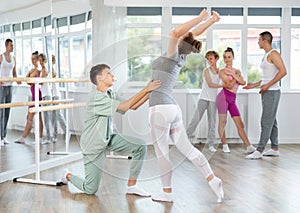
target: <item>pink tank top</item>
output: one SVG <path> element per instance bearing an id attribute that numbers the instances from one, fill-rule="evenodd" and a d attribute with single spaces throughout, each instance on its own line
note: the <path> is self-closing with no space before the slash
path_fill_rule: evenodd
<path id="1" fill-rule="evenodd" d="M 228 70 L 234 73 L 235 74 L 236 74 L 236 70 L 234 69 L 232 69 L 232 70 L 225 67 L 224 69 Z M 239 86 L 238 82 L 237 84 L 236 82 L 233 87 L 233 88 L 237 89 Z M 233 80 L 233 76 L 231 75 L 227 75 L 229 79 L 229 80 Z"/>

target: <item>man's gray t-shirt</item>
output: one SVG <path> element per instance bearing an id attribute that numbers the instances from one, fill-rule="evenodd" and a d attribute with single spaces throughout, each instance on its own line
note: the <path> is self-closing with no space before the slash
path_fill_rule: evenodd
<path id="1" fill-rule="evenodd" d="M 177 51 L 173 56 L 169 57 L 166 57 L 165 54 L 161 56 L 152 62 L 152 76 L 153 80 L 160 80 L 161 82 L 161 86 L 157 89 L 153 91 L 150 93 L 149 102 L 149 106 L 151 107 L 156 105 L 167 104 L 177 104 L 176 102 L 172 96 L 172 90 L 174 86 L 179 73 L 184 64 L 186 60 L 186 55 L 180 55 Z"/>

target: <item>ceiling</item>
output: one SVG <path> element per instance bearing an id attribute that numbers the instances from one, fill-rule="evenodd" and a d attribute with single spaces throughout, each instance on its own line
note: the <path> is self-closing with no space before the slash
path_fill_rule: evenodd
<path id="1" fill-rule="evenodd" d="M 38 18 L 47 16 L 51 14 L 56 17 L 68 16 L 69 15 L 79 14 L 91 10 L 90 5 L 90 0 L 0 0 L 0 25 L 8 24 L 13 23 L 24 21 L 33 20 Z"/>
<path id="2" fill-rule="evenodd" d="M 0 6 L 1 4 L 0 10 L 0 14 L 12 12 L 28 7 L 31 7 L 40 3 L 45 2 L 42 0 L 28 0 L 24 1 L 16 0 L 0 0 Z"/>

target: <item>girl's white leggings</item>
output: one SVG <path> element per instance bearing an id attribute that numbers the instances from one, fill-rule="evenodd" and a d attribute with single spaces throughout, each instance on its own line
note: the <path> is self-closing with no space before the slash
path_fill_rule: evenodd
<path id="1" fill-rule="evenodd" d="M 151 131 L 153 143 L 158 160 L 163 188 L 171 188 L 172 169 L 170 160 L 169 155 L 169 140 L 171 140 L 182 154 L 189 159 L 204 176 L 206 178 L 214 173 L 213 172 L 207 160 L 204 155 L 189 142 L 183 123 L 182 118 L 182 113 L 180 107 L 177 105 L 169 104 L 164 105 L 157 105 L 150 108 L 149 116 L 150 122 Z"/>

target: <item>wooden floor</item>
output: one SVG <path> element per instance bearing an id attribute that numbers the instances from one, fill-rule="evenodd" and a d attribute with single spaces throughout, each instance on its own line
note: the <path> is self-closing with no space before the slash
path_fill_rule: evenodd
<path id="1" fill-rule="evenodd" d="M 0 184 L 0 213 L 7 213 L 83 213 L 87 212 L 116 213 L 161 213 L 175 212 L 179 213 L 219 212 L 234 213 L 255 213 L 259 212 L 268 213 L 287 213 L 300 212 L 300 145 L 281 145 L 281 157 L 265 157 L 261 160 L 245 160 L 245 150 L 241 144 L 230 144 L 231 154 L 222 153 L 220 149 L 212 156 L 203 145 L 196 145 L 207 157 L 215 174 L 223 180 L 225 200 L 222 204 L 218 204 L 216 197 L 203 177 L 188 160 L 183 159 L 175 147 L 171 145 L 170 152 L 171 158 L 174 163 L 173 187 L 175 200 L 174 204 L 154 202 L 149 198 L 143 198 L 131 195 L 125 195 L 126 178 L 128 174 L 129 160 L 113 159 L 107 159 L 105 172 L 103 176 L 99 190 L 96 195 L 86 195 L 77 191 L 71 184 L 59 187 L 19 183 L 8 181 Z M 140 178 L 139 186 L 152 193 L 160 193 L 161 187 L 153 146 L 149 146 L 147 155 Z M 55 180 L 60 179 L 63 168 L 68 168 L 74 173 L 83 175 L 83 168 L 81 160 L 72 163 L 42 172 L 40 177 L 45 180 Z M 25 156 L 13 156 L 5 155 L 10 158 L 21 158 Z M 34 178 L 31 174 L 28 178 Z M 1 157 L 3 152 L 2 148 Z"/>

